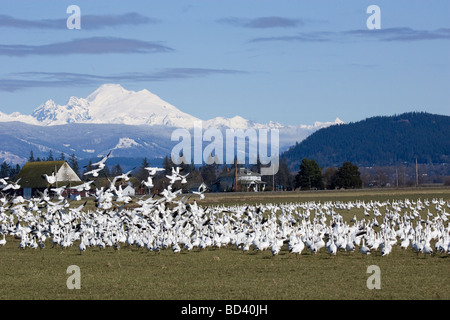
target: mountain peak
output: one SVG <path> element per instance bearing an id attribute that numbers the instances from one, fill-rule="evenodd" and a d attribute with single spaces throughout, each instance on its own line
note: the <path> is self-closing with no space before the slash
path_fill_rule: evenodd
<path id="1" fill-rule="evenodd" d="M 93 101 L 101 97 L 102 98 L 114 98 L 128 94 L 132 92 L 125 89 L 119 84 L 104 84 L 99 87 L 86 98 L 86 100 L 91 101 Z"/>
<path id="2" fill-rule="evenodd" d="M 119 84 L 111 83 L 102 84 L 85 98 L 72 96 L 65 105 L 58 105 L 51 99 L 42 104 L 29 116 L 17 114 L 11 115 L 0 114 L 0 122 L 15 121 L 21 121 L 31 124 L 48 126 L 75 123 L 115 124 L 138 125 L 156 125 L 192 129 L 196 121 L 202 120 L 183 112 L 146 89 L 138 91 L 127 90 Z M 218 117 L 203 121 L 204 128 L 258 129 L 263 128 L 269 129 L 286 127 L 281 124 L 272 121 L 267 124 L 260 124 L 237 115 L 231 118 Z M 343 122 L 338 118 L 333 122 L 318 122 L 313 126 L 299 125 L 304 129 L 310 130 Z"/>

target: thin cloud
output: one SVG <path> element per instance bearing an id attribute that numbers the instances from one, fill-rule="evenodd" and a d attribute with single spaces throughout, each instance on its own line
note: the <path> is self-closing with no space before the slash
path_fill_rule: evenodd
<path id="1" fill-rule="evenodd" d="M 416 30 L 404 27 L 405 28 L 390 28 L 374 30 L 365 29 L 336 32 L 303 32 L 288 36 L 260 37 L 249 40 L 249 42 L 272 42 L 276 41 L 291 42 L 331 42 L 360 41 L 375 41 L 398 42 L 428 41 L 431 40 L 450 40 L 450 29 L 444 28 L 431 31 L 423 30 Z"/>
<path id="2" fill-rule="evenodd" d="M 168 52 L 175 51 L 172 48 L 153 42 L 122 38 L 108 37 L 93 37 L 89 38 L 76 39 L 66 42 L 62 42 L 43 45 L 10 45 L 0 44 L 0 55 L 15 56 L 40 55 L 60 55 L 83 54 L 97 54 L 120 53 L 126 54 L 129 53 L 147 53 Z"/>
<path id="3" fill-rule="evenodd" d="M 252 19 L 238 18 L 234 17 L 219 19 L 217 22 L 238 27 L 253 28 L 261 29 L 274 28 L 291 28 L 300 26 L 304 25 L 304 21 L 299 19 L 293 19 L 275 16 L 269 17 L 261 17 Z"/>
<path id="4" fill-rule="evenodd" d="M 162 81 L 195 78 L 217 75 L 240 75 L 249 73 L 245 71 L 226 69 L 190 68 L 166 68 L 147 73 L 141 72 L 132 72 L 109 75 L 99 75 L 80 73 L 58 72 L 24 72 L 15 74 L 5 78 L 0 78 L 0 91 L 13 92 L 24 89 L 42 87 L 59 87 L 97 85 L 105 83 L 144 82 Z"/>
<path id="5" fill-rule="evenodd" d="M 131 12 L 118 15 L 82 15 L 81 17 L 82 29 L 91 30 L 124 25 L 132 25 L 151 24 L 158 23 L 158 20 L 141 15 L 138 13 Z M 52 19 L 30 20 L 17 18 L 6 15 L 0 15 L 0 27 L 6 27 L 24 29 L 59 29 L 64 30 L 66 27 L 67 18 L 61 19 Z"/>
<path id="6" fill-rule="evenodd" d="M 288 42 L 325 42 L 332 41 L 332 37 L 330 37 L 330 33 L 326 32 L 312 32 L 310 33 L 297 33 L 296 35 L 288 36 L 281 36 L 265 37 L 253 38 L 248 42 L 273 42 L 277 41 Z"/>
<path id="7" fill-rule="evenodd" d="M 446 40 L 450 40 L 450 29 L 440 29 L 432 31 L 424 30 L 416 30 L 406 27 L 401 28 L 390 28 L 374 30 L 354 30 L 345 32 L 346 35 L 353 36 L 358 36 L 363 37 L 366 39 L 376 39 L 382 41 L 403 41 L 408 42 L 413 41 L 436 40 L 442 39 Z"/>
<path id="8" fill-rule="evenodd" d="M 153 74 L 154 77 L 161 80 L 172 79 L 178 79 L 198 77 L 203 77 L 213 75 L 228 75 L 247 74 L 248 72 L 243 71 L 239 70 L 225 69 L 219 69 L 197 68 L 166 68 L 168 69 L 163 69 Z"/>

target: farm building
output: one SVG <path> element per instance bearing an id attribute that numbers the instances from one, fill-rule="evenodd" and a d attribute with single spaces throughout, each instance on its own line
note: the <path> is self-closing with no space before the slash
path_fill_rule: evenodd
<path id="1" fill-rule="evenodd" d="M 122 195 L 125 196 L 134 196 L 137 194 L 136 189 L 140 190 L 139 188 L 140 184 L 138 179 L 134 177 L 129 177 L 131 178 L 127 181 L 120 179 L 115 182 L 115 188 L 121 188 L 122 190 Z M 105 189 L 110 187 L 112 178 L 111 179 L 105 178 L 96 178 L 93 183 L 94 187 L 99 188 L 105 188 Z"/>
<path id="2" fill-rule="evenodd" d="M 207 185 L 203 182 L 196 182 L 198 183 L 193 183 L 189 185 L 189 193 L 196 192 L 203 190 L 207 190 L 209 189 Z"/>
<path id="3" fill-rule="evenodd" d="M 245 168 L 238 168 L 229 170 L 219 176 L 217 181 L 211 186 L 211 190 L 216 192 L 231 191 L 253 191 L 257 192 L 260 191 L 264 191 L 266 183 L 262 181 L 260 173 L 254 172 L 249 170 Z"/>
<path id="4" fill-rule="evenodd" d="M 82 183 L 81 179 L 77 175 L 66 161 L 41 161 L 37 162 L 30 162 L 26 163 L 18 174 L 16 179 L 20 179 L 19 184 L 21 187 L 23 198 L 29 198 L 33 196 L 38 195 L 38 191 L 42 192 L 47 188 L 51 187 L 52 188 L 65 186 L 69 187 L 78 185 Z M 50 185 L 44 176 L 44 174 L 51 175 L 55 172 L 56 182 Z"/>

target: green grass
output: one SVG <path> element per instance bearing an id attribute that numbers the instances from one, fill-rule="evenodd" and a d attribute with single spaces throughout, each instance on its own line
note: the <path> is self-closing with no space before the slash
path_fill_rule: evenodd
<path id="1" fill-rule="evenodd" d="M 9 237 L 5 246 L 0 248 L 0 299 L 77 299 L 188 300 L 280 300 L 331 299 L 385 300 L 398 299 L 450 299 L 450 255 L 438 254 L 431 256 L 418 255 L 410 249 L 404 250 L 396 245 L 390 255 L 381 258 L 379 251 L 364 257 L 357 251 L 353 253 L 340 252 L 335 256 L 330 256 L 324 249 L 316 255 L 306 251 L 301 255 L 290 254 L 284 247 L 278 256 L 272 256 L 270 251 L 259 252 L 255 251 L 243 252 L 233 247 L 186 251 L 176 254 L 169 249 L 159 253 L 149 252 L 144 248 L 122 246 L 121 250 L 90 248 L 81 254 L 75 246 L 65 249 L 57 247 L 53 248 L 49 242 L 44 250 L 18 249 L 19 240 Z M 348 201 L 358 199 L 388 200 L 393 199 L 442 198 L 450 200 L 450 189 L 420 190 L 413 189 L 394 192 L 375 191 L 336 192 L 326 193 L 266 194 L 264 199 L 261 194 L 245 195 L 248 202 L 282 202 L 301 201 Z M 81 290 L 69 290 L 65 284 L 69 276 L 66 272 L 69 265 L 78 265 L 81 271 Z M 371 265 L 378 265 L 381 271 L 381 290 L 369 290 L 365 284 L 368 278 L 367 267 Z M 233 195 L 208 195 L 204 203 L 215 204 L 241 202 Z"/>
<path id="2" fill-rule="evenodd" d="M 300 257 L 283 249 L 278 256 L 272 256 L 269 251 L 259 252 L 255 251 L 243 252 L 234 248 L 213 248 L 175 254 L 168 250 L 159 253 L 149 252 L 143 248 L 121 248 L 118 252 L 110 248 L 103 249 L 91 248 L 81 255 L 75 246 L 67 249 L 55 248 L 18 250 L 18 240 L 10 239 L 5 247 L 1 248 L 0 273 L 0 299 L 114 299 L 177 300 L 181 299 L 222 300 L 248 299 L 253 300 L 354 299 L 450 299 L 450 256 L 437 254 L 432 256 L 417 255 L 409 249 L 404 251 L 397 246 L 389 256 L 383 257 L 377 252 L 365 257 L 358 252 L 351 253 L 341 252 L 332 257 L 324 250 L 315 255 L 305 251 Z M 69 275 L 66 271 L 69 265 L 78 265 L 81 271 L 81 290 L 69 290 L 65 284 Z M 367 278 L 371 275 L 366 273 L 369 265 L 378 265 L 381 270 L 381 290 L 369 290 L 366 285 Z"/>

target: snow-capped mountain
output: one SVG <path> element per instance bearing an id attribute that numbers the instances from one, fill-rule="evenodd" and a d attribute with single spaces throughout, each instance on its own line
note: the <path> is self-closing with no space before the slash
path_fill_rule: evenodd
<path id="1" fill-rule="evenodd" d="M 181 128 L 193 128 L 195 121 L 202 121 L 203 129 L 214 128 L 222 128 L 245 129 L 252 128 L 281 129 L 286 127 L 274 121 L 267 124 L 258 124 L 238 116 L 231 118 L 218 117 L 208 120 L 202 120 L 184 112 L 147 90 L 142 90 L 137 92 L 124 89 L 120 84 L 104 84 L 85 98 L 71 97 L 66 105 L 57 105 L 52 99 L 39 106 L 31 115 L 23 115 L 17 112 L 8 115 L 0 112 L 0 122 L 18 121 L 30 124 L 47 126 L 74 123 L 144 125 L 160 125 Z M 323 123 L 317 122 L 311 126 L 300 125 L 301 129 L 310 129 L 319 128 L 333 124 L 342 123 L 338 118 L 336 121 Z"/>
<path id="2" fill-rule="evenodd" d="M 191 129 L 201 120 L 203 129 L 215 128 L 221 130 L 230 129 L 278 129 L 281 151 L 301 141 L 318 129 L 343 122 L 337 118 L 334 122 L 317 122 L 312 125 L 286 126 L 276 122 L 261 124 L 236 116 L 232 118 L 217 117 L 209 120 L 199 119 L 180 110 L 147 90 L 130 91 L 117 84 L 104 84 L 85 98 L 71 97 L 66 105 L 58 105 L 53 100 L 49 100 L 35 109 L 31 115 L 24 115 L 17 112 L 10 114 L 0 113 L 0 122 L 3 122 L 0 134 L 3 139 L 0 143 L 0 159 L 17 163 L 18 158 L 24 163 L 32 150 L 36 153 L 46 154 L 51 149 L 56 154 L 75 154 L 81 158 L 93 158 L 109 150 L 114 150 L 114 156 L 145 157 L 163 157 L 169 154 L 173 143 L 170 139 L 170 135 L 174 128 Z"/>
<path id="3" fill-rule="evenodd" d="M 183 112 L 178 109 L 147 90 L 144 90 L 136 92 L 127 90 L 117 84 L 106 84 L 101 86 L 87 97 L 83 98 L 71 97 L 66 105 L 56 105 L 54 101 L 50 100 L 40 106 L 33 112 L 32 117 L 36 119 L 40 125 L 59 125 L 73 123 L 120 124 L 135 125 L 161 125 L 186 128 L 192 127 L 194 122 L 200 120 L 192 116 Z"/>

